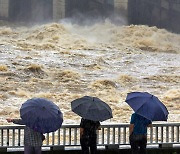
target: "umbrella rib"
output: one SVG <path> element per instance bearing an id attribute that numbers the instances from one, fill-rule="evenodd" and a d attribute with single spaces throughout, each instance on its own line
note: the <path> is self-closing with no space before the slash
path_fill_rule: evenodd
<path id="1" fill-rule="evenodd" d="M 153 100 L 155 98 L 161 103 L 162 103 L 159 99 L 154 96 L 153 95 Z M 164 113 L 163 109 L 164 110 L 160 104 L 158 104 L 158 105 L 162 110 Z M 167 109 L 165 105 L 163 104 L 166 110 L 167 110 Z M 167 112 L 168 112 L 169 111 L 167 111 Z"/>
<path id="2" fill-rule="evenodd" d="M 148 98 L 139 108 L 136 112 L 145 104 L 149 101 L 147 100 L 150 100 L 152 96 Z"/>

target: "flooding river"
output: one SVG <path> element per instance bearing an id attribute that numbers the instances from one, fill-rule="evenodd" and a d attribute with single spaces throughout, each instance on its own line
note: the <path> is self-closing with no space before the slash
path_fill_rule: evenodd
<path id="1" fill-rule="evenodd" d="M 0 125 L 7 125 L 6 117 L 19 117 L 19 109 L 22 103 L 28 99 L 34 97 L 43 97 L 51 100 L 58 105 L 64 114 L 64 123 L 79 123 L 80 117 L 73 113 L 71 110 L 70 102 L 77 98 L 87 95 L 98 97 L 110 105 L 113 111 L 113 119 L 105 122 L 119 123 L 129 122 L 132 109 L 124 102 L 128 92 L 137 91 L 145 91 L 155 95 L 166 105 L 170 113 L 168 122 L 179 122 L 180 114 L 180 35 L 171 33 L 165 30 L 141 25 L 122 26 L 118 26 L 106 21 L 105 23 L 101 23 L 90 26 L 80 26 L 67 23 L 52 23 L 30 27 L 24 26 L 10 26 L 1 23 L 0 30 Z"/>

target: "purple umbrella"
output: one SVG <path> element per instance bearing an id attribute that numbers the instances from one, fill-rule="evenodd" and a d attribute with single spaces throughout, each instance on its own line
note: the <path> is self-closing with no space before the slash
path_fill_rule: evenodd
<path id="1" fill-rule="evenodd" d="M 56 105 L 52 102 L 46 99 L 42 98 L 33 98 L 26 101 L 26 102 L 22 104 L 20 111 L 20 115 L 26 126 L 27 126 L 39 132 L 44 133 L 54 132 L 55 131 L 61 127 L 63 120 L 63 115 L 58 106 Z"/>
<path id="2" fill-rule="evenodd" d="M 168 111 L 166 107 L 157 97 L 146 92 L 131 92 L 133 93 L 128 93 L 126 100 L 125 100 L 134 111 L 138 114 L 152 121 L 167 121 L 168 115 Z"/>

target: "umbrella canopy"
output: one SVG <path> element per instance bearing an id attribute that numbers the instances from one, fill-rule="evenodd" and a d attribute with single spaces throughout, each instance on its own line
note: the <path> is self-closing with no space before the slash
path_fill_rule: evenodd
<path id="1" fill-rule="evenodd" d="M 27 126 L 39 132 L 44 133 L 54 132 L 55 131 L 61 127 L 63 121 L 63 117 L 62 113 L 57 105 L 56 105 L 52 102 L 46 99 L 40 98 L 33 98 L 28 100 L 24 103 L 23 103 L 20 109 L 20 115 L 26 126 Z"/>
<path id="2" fill-rule="evenodd" d="M 103 121 L 112 118 L 112 111 L 108 104 L 107 104 L 98 98 L 96 97 L 84 96 L 84 97 L 77 99 L 71 102 L 71 107 L 72 111 L 79 115 L 80 116 L 85 119 L 96 121 Z"/>
<path id="3" fill-rule="evenodd" d="M 150 94 L 146 92 L 131 92 L 133 93 L 128 93 L 126 100 L 126 101 L 135 112 L 140 115 L 152 121 L 167 121 L 168 115 L 168 111 L 164 104 L 155 96 Z"/>

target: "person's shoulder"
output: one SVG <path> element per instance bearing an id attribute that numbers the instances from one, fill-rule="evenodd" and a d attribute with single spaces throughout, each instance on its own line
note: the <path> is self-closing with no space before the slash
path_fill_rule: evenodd
<path id="1" fill-rule="evenodd" d="M 131 118 L 135 120 L 135 119 L 140 120 L 144 119 L 143 118 L 142 116 L 136 113 L 133 113 Z"/>
<path id="2" fill-rule="evenodd" d="M 140 119 L 144 119 L 144 117 L 136 113 L 133 113 L 133 116 Z"/>
<path id="3" fill-rule="evenodd" d="M 81 120 L 81 124 L 85 125 L 91 123 L 91 120 L 86 119 L 82 118 Z"/>
<path id="4" fill-rule="evenodd" d="M 152 121 L 148 119 L 147 118 L 147 123 L 150 124 L 152 124 Z"/>
<path id="5" fill-rule="evenodd" d="M 134 113 L 130 116 L 132 117 L 136 117 L 137 115 L 138 114 Z"/>
<path id="6" fill-rule="evenodd" d="M 100 125 L 100 122 L 98 121 L 95 122 L 96 125 Z"/>

